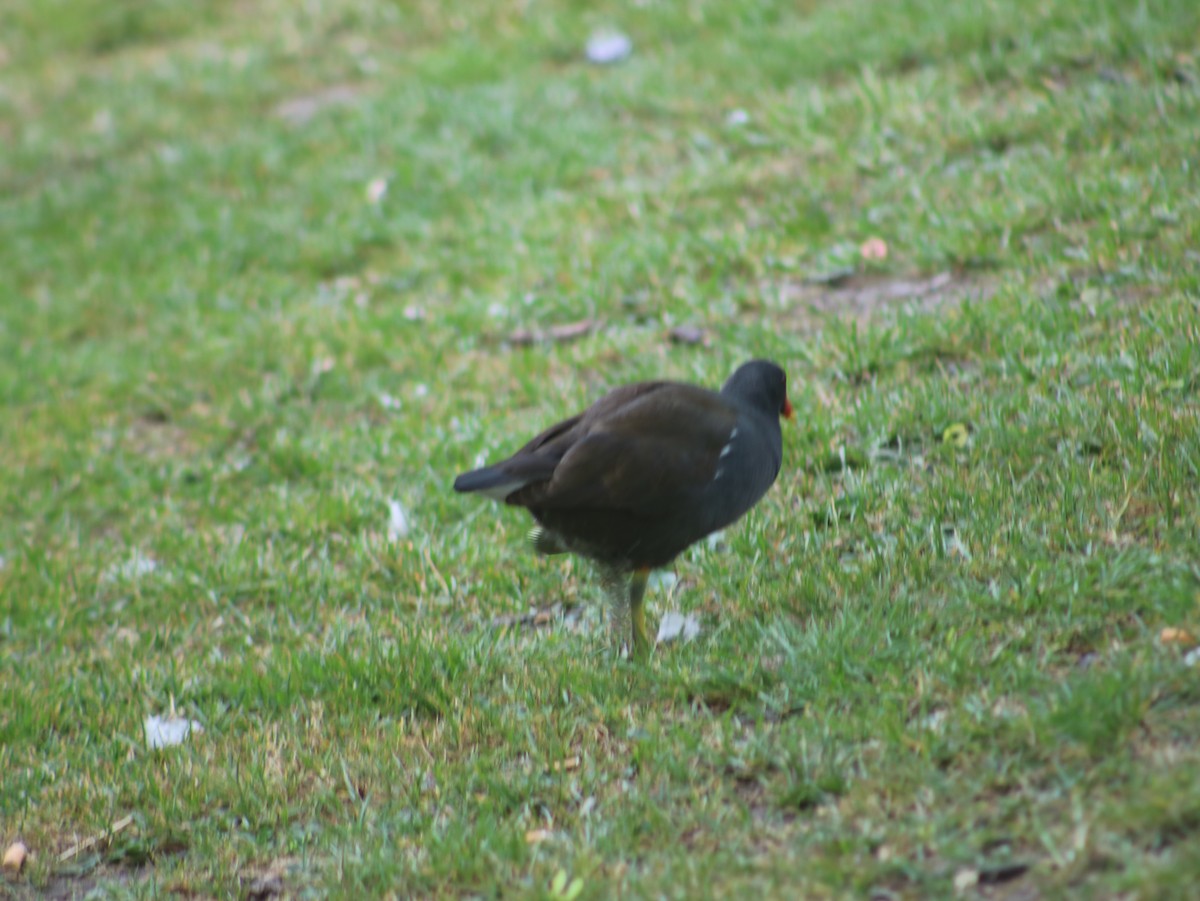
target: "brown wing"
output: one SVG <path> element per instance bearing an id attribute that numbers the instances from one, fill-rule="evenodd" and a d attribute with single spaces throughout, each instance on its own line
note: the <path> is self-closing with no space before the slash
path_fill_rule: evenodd
<path id="1" fill-rule="evenodd" d="M 728 441 L 737 418 L 734 409 L 718 395 L 705 389 L 672 383 L 653 383 L 629 387 L 640 390 L 617 400 L 615 391 L 587 412 L 569 431 L 550 436 L 539 449 L 544 453 L 553 444 L 570 436 L 571 440 L 549 480 L 529 485 L 510 496 L 508 502 L 528 507 L 618 510 L 650 516 L 677 503 L 713 478 L 721 450 Z"/>
<path id="2" fill-rule="evenodd" d="M 669 383 L 640 383 L 619 388 L 611 392 L 583 413 L 557 423 L 539 434 L 509 458 L 486 467 L 460 474 L 454 481 L 455 490 L 465 492 L 480 492 L 514 503 L 521 503 L 511 495 L 522 486 L 545 482 L 551 479 L 564 456 L 580 441 L 584 439 L 597 422 L 620 411 L 623 407 L 659 390 Z"/>
<path id="3" fill-rule="evenodd" d="M 611 391 L 582 413 L 551 426 L 530 441 L 515 454 L 514 458 L 527 454 L 541 453 L 561 459 L 570 446 L 587 434 L 596 422 L 612 416 L 625 407 L 672 384 L 668 382 L 642 382 L 619 387 Z"/>

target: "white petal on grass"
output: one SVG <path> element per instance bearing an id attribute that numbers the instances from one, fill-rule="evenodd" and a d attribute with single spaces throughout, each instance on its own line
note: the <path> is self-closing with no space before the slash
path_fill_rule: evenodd
<path id="1" fill-rule="evenodd" d="M 201 724 L 195 721 L 184 718 L 174 717 L 161 717 L 153 714 L 145 719 L 144 726 L 147 745 L 152 749 L 158 749 L 182 744 L 193 732 L 204 732 Z"/>
<path id="2" fill-rule="evenodd" d="M 134 580 L 157 571 L 159 567 L 157 561 L 139 551 L 135 550 L 127 560 L 115 565 L 108 570 L 104 578 L 109 581 Z"/>
<path id="3" fill-rule="evenodd" d="M 386 195 L 388 190 L 388 180 L 385 178 L 376 178 L 367 183 L 365 194 L 369 204 L 376 205 L 380 204 L 383 199 Z"/>
<path id="4" fill-rule="evenodd" d="M 726 124 L 732 127 L 735 127 L 747 124 L 750 118 L 748 113 L 742 109 L 735 109 L 730 111 L 726 118 Z"/>
<path id="5" fill-rule="evenodd" d="M 410 529 L 410 524 L 406 511 L 400 502 L 390 498 L 387 503 L 389 513 L 387 531 L 388 540 L 394 543 L 408 536 Z"/>
<path id="6" fill-rule="evenodd" d="M 661 619 L 655 643 L 662 644 L 681 639 L 684 643 L 690 641 L 699 635 L 701 629 L 698 618 L 692 614 L 687 614 L 676 611 L 669 611 Z"/>
<path id="7" fill-rule="evenodd" d="M 387 409 L 399 409 L 403 405 L 402 401 L 389 393 L 385 392 L 379 392 L 377 398 L 381 406 Z"/>
<path id="8" fill-rule="evenodd" d="M 723 547 L 725 534 L 724 530 L 718 530 L 708 535 L 706 539 L 707 547 L 711 550 L 717 550 Z"/>
<path id="9" fill-rule="evenodd" d="M 616 63 L 628 57 L 632 51 L 632 42 L 626 35 L 614 30 L 606 30 L 593 33 L 586 43 L 586 57 L 592 63 L 600 65 Z"/>
<path id="10" fill-rule="evenodd" d="M 1197 647 L 1188 652 L 1183 659 L 1185 666 L 1194 667 L 1200 665 L 1200 647 Z"/>

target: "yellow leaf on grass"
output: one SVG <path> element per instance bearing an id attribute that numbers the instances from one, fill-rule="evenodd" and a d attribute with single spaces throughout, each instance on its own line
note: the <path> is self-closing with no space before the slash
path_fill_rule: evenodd
<path id="1" fill-rule="evenodd" d="M 968 427 L 962 423 L 954 423 L 947 427 L 942 434 L 942 441 L 947 444 L 961 448 L 967 445 L 970 436 Z"/>
<path id="2" fill-rule="evenodd" d="M 1160 633 L 1160 641 L 1164 644 L 1175 644 L 1190 647 L 1196 645 L 1197 641 L 1193 634 L 1182 628 L 1170 627 L 1164 627 Z"/>
<path id="3" fill-rule="evenodd" d="M 22 841 L 15 841 L 6 850 L 3 856 L 1 867 L 5 870 L 17 873 L 21 871 L 28 857 L 28 848 Z"/>

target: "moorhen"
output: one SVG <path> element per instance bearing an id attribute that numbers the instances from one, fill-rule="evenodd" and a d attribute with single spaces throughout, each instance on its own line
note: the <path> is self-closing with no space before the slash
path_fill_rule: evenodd
<path id="1" fill-rule="evenodd" d="M 784 369 L 772 362 L 756 359 L 739 367 L 718 392 L 688 384 L 666 381 L 641 382 L 616 388 L 583 412 L 547 429 L 506 460 L 458 476 L 453 485 L 457 492 L 477 493 L 529 510 L 539 525 L 529 536 L 537 551 L 544 554 L 571 552 L 597 562 L 613 607 L 613 628 L 623 631 L 627 616 L 632 622 L 633 654 L 643 658 L 651 648 L 645 624 L 644 594 L 650 570 L 665 566 L 691 544 L 739 519 L 764 495 L 778 476 L 782 455 L 780 417 L 791 417 Z"/>

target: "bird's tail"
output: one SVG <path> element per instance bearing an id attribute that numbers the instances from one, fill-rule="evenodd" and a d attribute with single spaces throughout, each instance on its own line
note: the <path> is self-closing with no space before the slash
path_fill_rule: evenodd
<path id="1" fill-rule="evenodd" d="M 478 493 L 503 501 L 510 494 L 527 484 L 529 480 L 517 477 L 496 467 L 486 467 L 458 475 L 454 483 L 454 490 L 461 493 Z"/>

